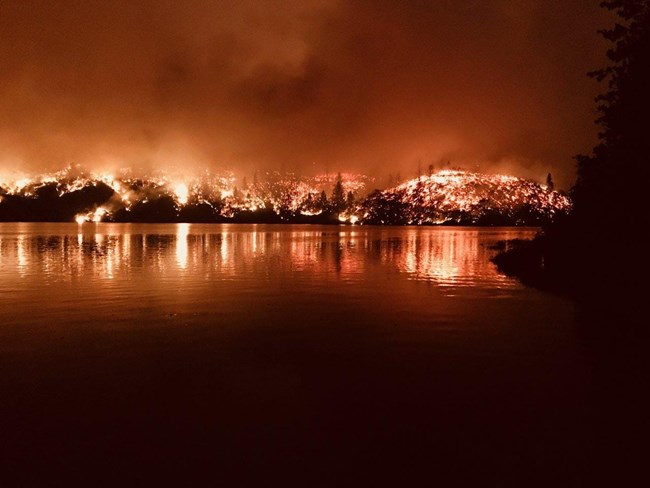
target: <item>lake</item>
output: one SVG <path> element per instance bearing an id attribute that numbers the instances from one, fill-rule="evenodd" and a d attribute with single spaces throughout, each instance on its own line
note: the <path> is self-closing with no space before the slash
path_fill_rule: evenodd
<path id="1" fill-rule="evenodd" d="M 590 365 L 577 331 L 574 303 L 527 287 L 499 273 L 490 261 L 497 240 L 534 237 L 537 229 L 499 228 L 150 224 L 69 224 L 17 223 L 0 225 L 0 445 L 2 486 L 63 486 L 69 483 L 142 485 L 154 479 L 175 483 L 206 480 L 242 485 L 264 479 L 305 486 L 376 486 L 380 481 L 411 485 L 424 476 L 451 486 L 471 480 L 513 486 L 557 479 L 578 480 L 589 455 L 585 434 L 588 420 L 581 414 L 589 399 Z"/>

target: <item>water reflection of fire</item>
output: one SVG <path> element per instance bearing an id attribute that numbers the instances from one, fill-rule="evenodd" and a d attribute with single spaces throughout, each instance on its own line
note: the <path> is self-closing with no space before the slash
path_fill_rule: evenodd
<path id="1" fill-rule="evenodd" d="M 29 234 L 30 224 L 2 224 L 7 225 L 22 225 L 21 232 L 4 234 L 0 241 L 0 269 L 14 275 L 40 277 L 45 280 L 124 279 L 141 274 L 153 273 L 161 277 L 184 274 L 216 279 L 263 279 L 271 275 L 286 275 L 288 279 L 298 279 L 304 274 L 323 280 L 360 280 L 378 267 L 406 274 L 410 279 L 429 282 L 445 288 L 484 285 L 495 288 L 514 286 L 512 281 L 498 273 L 489 260 L 492 252 L 487 245 L 500 238 L 531 236 L 534 231 L 477 230 L 448 228 L 424 229 L 347 228 L 343 230 L 330 227 L 313 230 L 280 230 L 273 226 L 254 226 L 223 225 L 218 227 L 184 224 L 149 226 L 122 224 L 96 224 L 90 227 L 71 227 L 67 224 L 50 225 L 48 236 Z"/>
<path id="2" fill-rule="evenodd" d="M 478 276 L 492 275 L 489 271 L 491 266 L 486 246 L 479 241 L 477 232 L 469 238 L 466 231 L 449 230 L 445 229 L 435 234 L 425 233 L 409 232 L 403 246 L 393 251 L 389 259 L 401 270 L 410 275 L 413 279 L 431 281 L 438 283 L 443 286 L 462 286 L 464 280 L 470 280 Z M 491 277 L 500 282 L 499 275 L 495 273 Z"/>
<path id="3" fill-rule="evenodd" d="M 186 269 L 188 264 L 188 238 L 189 234 L 190 226 L 189 224 L 177 224 L 176 243 L 176 261 L 180 269 Z"/>

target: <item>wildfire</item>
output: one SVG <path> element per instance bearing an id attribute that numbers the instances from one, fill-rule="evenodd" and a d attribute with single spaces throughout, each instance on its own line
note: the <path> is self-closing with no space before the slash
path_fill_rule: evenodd
<path id="1" fill-rule="evenodd" d="M 535 220 L 552 219 L 556 214 L 569 212 L 572 201 L 564 194 L 551 190 L 537 183 L 508 175 L 493 175 L 461 171 L 444 170 L 430 175 L 413 179 L 372 197 L 369 205 L 365 205 L 363 217 L 368 220 L 389 219 L 383 223 L 393 223 L 418 224 L 440 224 L 448 222 L 472 224 L 505 221 L 513 223 L 530 223 Z"/>
<path id="2" fill-rule="evenodd" d="M 250 183 L 245 179 L 238 183 L 233 174 L 228 172 L 213 174 L 205 172 L 197 176 L 180 178 L 161 173 L 138 178 L 126 170 L 116 173 L 92 173 L 75 166 L 56 173 L 33 178 L 22 176 L 0 182 L 0 216 L 10 208 L 14 219 L 30 219 L 19 207 L 50 209 L 61 205 L 53 214 L 55 219 L 73 219 L 78 222 L 129 221 L 152 218 L 156 221 L 173 221 L 186 218 L 210 221 L 258 212 L 265 216 L 275 215 L 282 220 L 324 218 L 345 223 L 374 224 L 479 224 L 490 225 L 535 224 L 552 219 L 571 210 L 571 201 L 567 196 L 537 183 L 506 175 L 491 175 L 461 171 L 444 171 L 413 179 L 390 189 L 366 195 L 372 179 L 364 175 L 351 173 L 323 174 L 312 177 L 302 177 L 292 173 L 268 172 Z M 44 202 L 35 208 L 29 201 Z M 71 207 L 74 213 L 64 217 Z"/>
<path id="3" fill-rule="evenodd" d="M 106 208 L 102 207 L 98 207 L 92 211 L 84 214 L 77 214 L 75 217 L 75 221 L 80 225 L 86 222 L 101 222 L 105 216 L 107 216 L 110 212 Z"/>
<path id="4" fill-rule="evenodd" d="M 161 172 L 138 178 L 126 170 L 116 174 L 109 172 L 94 173 L 77 166 L 72 166 L 56 173 L 32 177 L 21 175 L 17 177 L 0 180 L 0 203 L 6 195 L 27 198 L 40 198 L 51 189 L 61 198 L 88 193 L 90 202 L 76 214 L 74 219 L 79 222 L 97 222 L 110 218 L 121 209 L 128 212 L 142 205 L 157 201 L 163 198 L 170 198 L 179 211 L 187 206 L 205 205 L 214 210 L 217 215 L 231 217 L 242 212 L 253 212 L 266 209 L 278 214 L 313 216 L 322 214 L 327 208 L 327 202 L 338 176 L 329 174 L 312 177 L 301 177 L 291 173 L 270 172 L 258 180 L 257 175 L 251 185 L 245 180 L 239 186 L 233 174 L 229 172 L 214 174 L 206 172 L 191 178 L 177 179 Z M 362 196 L 367 184 L 371 179 L 363 175 L 347 173 L 340 176 L 344 191 Z"/>
<path id="5" fill-rule="evenodd" d="M 190 193 L 188 188 L 186 184 L 181 182 L 172 184 L 172 190 L 176 197 L 177 202 L 181 205 L 187 204 L 189 197 Z"/>

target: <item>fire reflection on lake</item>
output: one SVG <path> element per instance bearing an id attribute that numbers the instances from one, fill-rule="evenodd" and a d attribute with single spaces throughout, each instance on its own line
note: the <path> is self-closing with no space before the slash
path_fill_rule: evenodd
<path id="1" fill-rule="evenodd" d="M 20 282 L 38 280 L 46 282 L 128 279 L 135 275 L 155 275 L 163 279 L 263 279 L 271 273 L 282 272 L 288 277 L 300 272 L 315 275 L 320 279 L 358 281 L 368 270 L 378 267 L 404 275 L 410 279 L 435 284 L 452 292 L 454 288 L 479 286 L 496 290 L 519 286 L 514 281 L 500 274 L 489 260 L 494 253 L 490 246 L 500 239 L 532 237 L 535 231 L 530 229 L 413 228 L 266 226 L 262 225 L 118 224 L 88 224 L 83 225 L 53 224 L 4 224 L 0 245 L 0 272 L 5 278 L 5 283 L 19 279 L 13 286 L 21 287 Z"/>

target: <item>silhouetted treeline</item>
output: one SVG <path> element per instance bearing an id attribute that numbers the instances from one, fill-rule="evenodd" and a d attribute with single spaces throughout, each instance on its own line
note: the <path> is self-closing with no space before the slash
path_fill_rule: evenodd
<path id="1" fill-rule="evenodd" d="M 48 183 L 34 189 L 33 194 L 26 195 L 22 194 L 0 194 L 0 221 L 47 221 L 54 222 L 58 221 L 67 222 L 74 221 L 75 215 L 89 211 L 105 203 L 113 197 L 114 193 L 113 189 L 101 182 L 97 182 L 75 191 L 67 192 L 62 192 L 56 183 Z"/>
<path id="2" fill-rule="evenodd" d="M 550 226 L 532 243 L 517 243 L 509 251 L 498 256 L 495 261 L 503 270 L 521 277 L 529 282 L 564 291 L 571 294 L 590 293 L 596 288 L 611 289 L 628 285 L 637 268 L 634 261 L 641 260 L 641 243 L 647 216 L 650 155 L 650 0 L 615 0 L 603 2 L 602 6 L 617 13 L 619 20 L 613 27 L 599 32 L 612 44 L 607 54 L 611 64 L 589 75 L 605 85 L 605 91 L 596 99 L 599 116 L 595 122 L 600 127 L 599 142 L 591 154 L 578 156 L 578 179 L 572 191 L 574 209 L 570 216 Z"/>
<path id="3" fill-rule="evenodd" d="M 616 11 L 622 22 L 609 29 L 601 31 L 602 35 L 613 44 L 607 54 L 612 64 L 589 75 L 606 84 L 607 90 L 597 98 L 599 117 L 597 122 L 601 130 L 599 135 L 600 141 L 591 154 L 578 156 L 578 179 L 573 191 L 575 198 L 574 224 L 583 227 L 583 231 L 588 231 L 605 220 L 628 224 L 639 224 L 641 217 L 646 215 L 648 179 L 650 163 L 650 5 L 647 0 L 618 0 L 603 3 L 608 8 Z"/>
<path id="4" fill-rule="evenodd" d="M 647 251 L 646 244 L 648 168 L 650 161 L 650 0 L 617 0 L 604 2 L 603 6 L 617 12 L 621 22 L 601 33 L 613 44 L 607 54 L 612 64 L 591 74 L 606 85 L 605 91 L 598 99 L 600 141 L 591 154 L 578 156 L 578 179 L 573 191 L 575 211 L 568 217 L 544 230 L 544 234 L 532 241 L 509 243 L 510 249 L 494 258 L 500 269 L 532 285 L 571 296 L 576 300 L 577 324 L 576 339 L 589 353 L 593 413 L 586 417 L 594 443 L 586 462 L 596 486 L 633 485 L 646 476 L 644 447 L 648 437 L 647 408 L 648 348 L 650 337 L 646 314 L 639 310 L 646 298 L 644 267 Z"/>
<path id="5" fill-rule="evenodd" d="M 325 196 L 313 203 L 312 210 L 319 213 L 312 215 L 305 215 L 298 211 L 294 212 L 286 210 L 274 211 L 270 206 L 254 210 L 238 210 L 230 216 L 222 216 L 223 202 L 196 202 L 180 205 L 170 195 L 160 195 L 134 203 L 128 207 L 121 205 L 114 190 L 102 182 L 89 184 L 75 191 L 64 191 L 55 183 L 45 184 L 26 194 L 0 193 L 0 221 L 9 222 L 73 222 L 76 216 L 91 213 L 98 207 L 110 207 L 115 210 L 102 217 L 102 221 L 117 222 L 140 222 L 161 223 L 165 222 L 212 223 L 315 223 L 320 224 L 339 223 L 337 208 L 344 210 L 348 208 L 346 202 L 335 208 Z"/>

